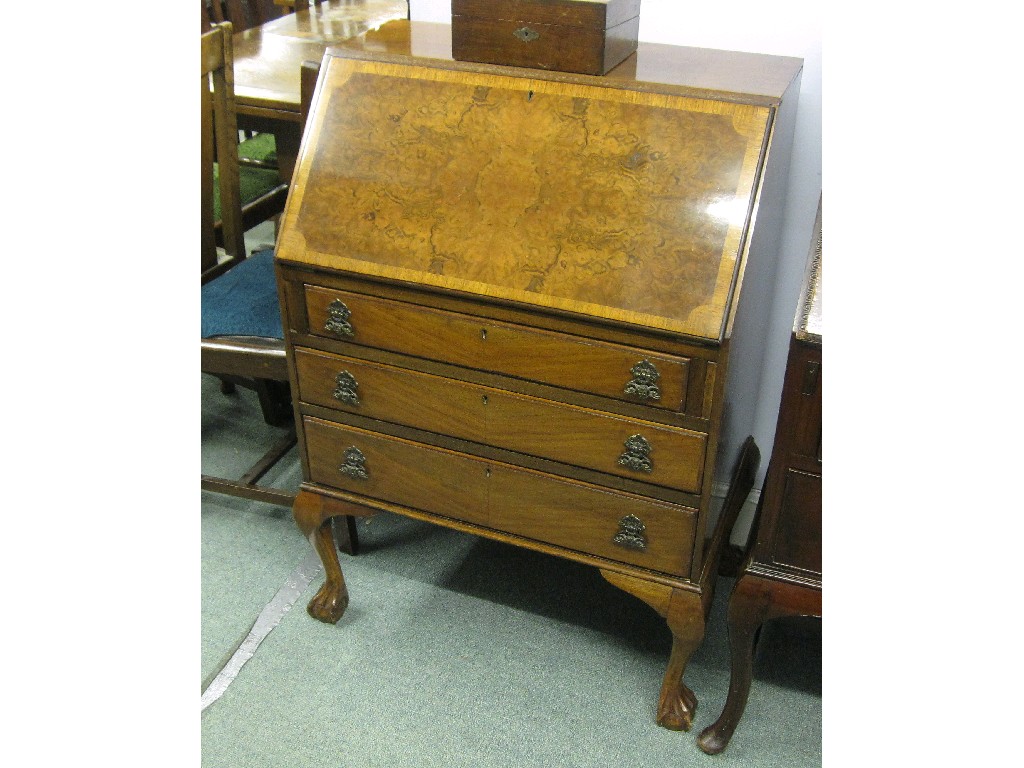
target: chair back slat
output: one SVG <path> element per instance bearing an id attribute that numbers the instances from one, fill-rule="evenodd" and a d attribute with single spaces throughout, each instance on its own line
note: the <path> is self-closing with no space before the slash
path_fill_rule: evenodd
<path id="1" fill-rule="evenodd" d="M 242 222 L 238 157 L 238 135 L 233 88 L 232 26 L 229 21 L 212 26 L 211 31 L 202 35 L 202 169 L 202 270 L 204 282 L 245 256 Z M 220 216 L 223 246 L 229 261 L 217 267 L 214 226 L 213 162 L 215 157 L 217 162 L 220 199 Z"/>
<path id="2" fill-rule="evenodd" d="M 203 21 L 202 30 L 206 31 L 214 24 L 230 21 L 233 25 L 234 31 L 239 32 L 261 25 L 284 14 L 286 9 L 276 4 L 274 0 L 201 0 Z"/>

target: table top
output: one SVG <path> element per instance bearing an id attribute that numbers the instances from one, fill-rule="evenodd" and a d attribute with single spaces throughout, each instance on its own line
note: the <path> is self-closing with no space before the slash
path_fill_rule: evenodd
<path id="1" fill-rule="evenodd" d="M 767 106 L 776 106 L 802 69 L 802 59 L 774 55 L 677 46 L 640 41 L 636 52 L 596 81 L 633 89 L 678 93 Z M 328 47 L 328 51 L 338 55 L 401 60 L 409 57 L 452 62 L 452 28 L 450 24 L 431 22 L 395 20 Z M 581 76 L 549 70 L 533 70 L 535 77 L 552 80 L 579 81 Z"/>
<path id="2" fill-rule="evenodd" d="M 236 106 L 240 114 L 259 114 L 298 121 L 300 112 L 300 72 L 303 61 L 320 61 L 326 48 L 373 29 L 391 20 L 408 18 L 408 0 L 326 0 L 320 3 L 234 35 L 234 67 Z"/>

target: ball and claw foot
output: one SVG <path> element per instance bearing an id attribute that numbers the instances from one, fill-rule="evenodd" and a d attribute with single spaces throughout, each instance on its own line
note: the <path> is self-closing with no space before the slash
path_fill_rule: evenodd
<path id="1" fill-rule="evenodd" d="M 343 615 L 349 603 L 349 596 L 343 583 L 340 589 L 328 581 L 320 589 L 307 606 L 308 613 L 314 618 L 327 623 L 334 624 L 338 622 Z"/>
<path id="2" fill-rule="evenodd" d="M 681 731 L 689 731 L 692 725 L 693 719 L 697 709 L 697 699 L 691 690 L 684 684 L 680 683 L 680 690 L 676 695 L 663 699 L 659 704 L 657 721 L 658 725 L 670 730 Z"/>

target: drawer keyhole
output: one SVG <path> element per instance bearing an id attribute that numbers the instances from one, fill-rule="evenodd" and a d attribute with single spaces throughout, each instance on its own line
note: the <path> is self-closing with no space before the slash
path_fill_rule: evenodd
<path id="1" fill-rule="evenodd" d="M 480 332 L 481 337 L 482 341 L 487 339 L 487 330 L 486 328 L 482 328 Z"/>

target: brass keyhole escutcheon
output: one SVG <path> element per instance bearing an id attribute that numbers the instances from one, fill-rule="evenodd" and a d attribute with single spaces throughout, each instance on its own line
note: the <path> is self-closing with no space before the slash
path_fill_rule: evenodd
<path id="1" fill-rule="evenodd" d="M 515 30 L 512 34 L 525 44 L 536 40 L 540 37 L 539 33 L 525 26 L 523 26 Z"/>
<path id="2" fill-rule="evenodd" d="M 482 395 L 482 403 L 484 406 L 488 405 L 488 396 L 486 395 Z"/>
<path id="3" fill-rule="evenodd" d="M 482 328 L 480 332 L 481 337 L 482 341 L 487 339 L 487 330 L 486 328 Z"/>

